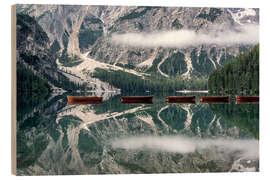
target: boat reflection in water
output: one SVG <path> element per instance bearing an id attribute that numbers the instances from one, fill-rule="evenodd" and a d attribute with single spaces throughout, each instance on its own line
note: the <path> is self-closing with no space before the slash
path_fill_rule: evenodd
<path id="1" fill-rule="evenodd" d="M 94 97 L 84 96 L 67 96 L 68 102 L 67 104 L 69 105 L 78 104 L 102 104 L 102 97 L 98 97 L 92 96 Z"/>
<path id="2" fill-rule="evenodd" d="M 153 104 L 153 96 L 123 96 L 125 97 L 121 97 L 120 101 L 122 102 L 120 103 L 127 104 Z"/>
<path id="3" fill-rule="evenodd" d="M 200 102 L 203 103 L 229 103 L 230 100 L 229 96 L 207 96 L 205 97 L 200 97 Z"/>
<path id="4" fill-rule="evenodd" d="M 195 100 L 195 96 L 168 96 L 170 97 L 166 97 L 165 102 L 170 103 L 181 103 L 185 104 L 183 103 L 188 104 L 196 104 Z"/>
<path id="5" fill-rule="evenodd" d="M 259 96 L 235 96 L 236 100 L 236 104 L 247 103 L 259 103 Z"/>
<path id="6" fill-rule="evenodd" d="M 55 96 L 42 104 L 33 104 L 34 97 L 28 95 L 18 99 L 17 128 L 17 169 L 19 175 L 39 175 L 104 174 L 173 173 L 224 172 L 234 172 L 259 171 L 259 104 L 237 104 L 231 99 L 229 104 L 223 103 L 214 103 L 210 104 L 198 103 L 197 98 L 208 95 L 202 94 L 196 95 L 196 104 L 170 104 L 165 102 L 166 97 L 178 96 L 174 94 L 150 94 L 156 97 L 149 97 L 147 93 L 144 97 L 137 96 L 128 98 L 126 94 L 118 94 L 110 97 L 103 95 L 89 94 L 79 94 L 67 99 L 66 95 Z M 98 105 L 67 105 L 67 101 L 74 103 L 104 102 Z M 133 104 L 129 102 L 146 103 L 153 102 L 153 104 Z M 80 97 L 88 96 L 93 98 L 85 100 Z M 102 96 L 102 101 L 93 97 Z M 119 102 L 121 98 L 126 104 Z"/>

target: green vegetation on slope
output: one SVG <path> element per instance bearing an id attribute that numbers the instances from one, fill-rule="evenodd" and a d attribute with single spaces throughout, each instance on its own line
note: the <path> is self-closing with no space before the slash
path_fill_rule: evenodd
<path id="1" fill-rule="evenodd" d="M 163 57 L 160 56 L 156 57 L 153 61 L 152 65 L 147 71 L 147 73 L 152 73 L 157 72 L 157 67 L 160 62 L 161 62 L 162 58 Z"/>
<path id="2" fill-rule="evenodd" d="M 183 53 L 179 52 L 177 52 L 168 57 L 160 67 L 161 71 L 169 75 L 170 76 L 180 75 L 186 72 L 187 70 L 187 66 L 185 60 L 185 55 Z"/>
<path id="3" fill-rule="evenodd" d="M 52 53 L 57 53 L 61 48 L 59 43 L 58 40 L 55 39 L 53 43 L 50 48 L 50 49 Z"/>
<path id="4" fill-rule="evenodd" d="M 94 45 L 97 40 L 103 35 L 103 29 L 104 25 L 101 19 L 98 18 L 93 16 L 94 15 L 89 15 L 85 17 L 80 27 L 78 35 L 79 45 L 80 50 L 83 51 L 86 49 L 90 48 L 88 47 Z M 95 44 L 95 48 L 99 49 L 97 48 Z"/>
<path id="5" fill-rule="evenodd" d="M 50 87 L 48 83 L 47 82 L 36 75 L 34 74 L 32 70 L 28 68 L 23 65 L 18 63 L 17 66 L 17 91 L 20 92 L 33 92 L 43 94 L 49 94 L 50 90 Z"/>
<path id="6" fill-rule="evenodd" d="M 89 45 L 93 45 L 100 36 L 102 36 L 103 32 L 103 30 L 97 30 L 85 29 L 81 29 L 79 32 L 78 39 L 79 37 L 79 47 L 80 49 L 87 48 L 88 48 Z"/>
<path id="7" fill-rule="evenodd" d="M 209 13 L 204 13 L 206 12 L 201 13 L 196 17 L 206 19 L 209 21 L 214 22 L 218 16 L 220 16 L 222 12 L 222 10 L 218 8 L 210 8 Z"/>
<path id="8" fill-rule="evenodd" d="M 143 79 L 142 78 L 132 74 L 122 71 L 110 71 L 97 68 L 96 67 L 93 77 L 98 78 L 102 81 L 107 82 L 114 86 L 115 87 L 119 88 L 124 92 L 131 92 L 138 91 L 136 92 L 148 91 L 146 90 L 153 92 L 174 92 L 178 90 L 187 89 L 206 89 L 207 84 L 207 80 L 205 79 L 197 79 L 189 80 L 178 77 L 165 78 L 160 75 L 156 74 L 152 74 L 152 75 Z"/>
<path id="9" fill-rule="evenodd" d="M 214 71 L 215 68 L 211 61 L 208 57 L 207 52 L 205 50 L 201 50 L 199 55 L 198 57 L 197 49 L 195 48 L 191 51 L 190 57 L 192 61 L 192 65 L 195 70 L 201 74 L 199 75 L 207 76 L 210 72 Z"/>
<path id="10" fill-rule="evenodd" d="M 83 62 L 79 57 L 80 56 L 75 55 L 69 56 L 66 51 L 66 49 L 64 49 L 61 56 L 59 57 L 59 61 L 63 66 L 67 67 L 71 67 L 76 66 Z"/>
<path id="11" fill-rule="evenodd" d="M 90 22 L 92 24 L 102 24 L 103 23 L 100 19 L 93 16 L 89 17 L 85 17 L 84 21 Z"/>
<path id="12" fill-rule="evenodd" d="M 146 14 L 147 12 L 148 11 L 154 8 L 159 8 L 157 7 L 139 7 L 137 8 L 130 13 L 127 14 L 119 18 L 119 21 L 121 21 L 133 19 L 140 17 Z M 144 9 L 140 11 L 141 8 L 142 8 Z"/>
<path id="13" fill-rule="evenodd" d="M 256 45 L 250 52 L 240 55 L 228 63 L 224 65 L 224 67 L 217 70 L 212 73 L 209 78 L 208 83 L 208 88 L 210 92 L 215 93 L 219 93 L 221 92 L 237 94 L 238 93 L 244 93 L 256 95 L 259 94 L 259 45 Z"/>
<path id="14" fill-rule="evenodd" d="M 134 69 L 137 67 L 133 65 L 128 63 L 129 64 L 116 63 L 116 67 L 117 66 L 128 69 Z"/>
<path id="15" fill-rule="evenodd" d="M 227 53 L 226 53 L 222 55 L 220 59 L 220 64 L 222 65 L 226 64 L 226 63 L 231 61 L 231 60 L 235 57 Z"/>

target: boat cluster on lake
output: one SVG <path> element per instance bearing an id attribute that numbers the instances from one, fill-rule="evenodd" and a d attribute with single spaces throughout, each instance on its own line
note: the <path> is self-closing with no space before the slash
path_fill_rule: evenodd
<path id="1" fill-rule="evenodd" d="M 90 96 L 67 96 L 68 104 L 68 105 L 77 104 L 102 104 L 103 100 L 103 98 L 102 97 Z M 119 100 L 124 104 L 153 104 L 153 96 L 124 96 Z M 197 96 L 194 95 L 190 96 L 169 96 L 165 98 L 165 102 L 168 103 L 177 103 L 192 104 L 196 104 L 196 97 Z M 205 97 L 200 97 L 200 103 L 230 103 L 230 96 L 203 96 Z M 235 102 L 236 104 L 247 103 L 259 103 L 259 96 L 235 96 Z"/>

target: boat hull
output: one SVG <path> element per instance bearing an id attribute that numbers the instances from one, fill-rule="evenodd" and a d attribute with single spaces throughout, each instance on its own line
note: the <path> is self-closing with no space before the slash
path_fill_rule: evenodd
<path id="1" fill-rule="evenodd" d="M 127 104 L 153 104 L 153 96 L 123 96 L 125 97 L 121 97 L 120 101 L 122 102 L 120 103 Z"/>
<path id="2" fill-rule="evenodd" d="M 203 103 L 229 103 L 229 99 L 230 100 L 229 96 L 208 96 L 204 97 L 200 97 L 200 102 Z"/>
<path id="3" fill-rule="evenodd" d="M 80 96 L 67 96 L 69 106 L 71 104 L 102 104 L 102 97 L 96 97 Z"/>
<path id="4" fill-rule="evenodd" d="M 243 103 L 259 103 L 259 96 L 235 96 L 236 100 L 237 105 L 238 104 Z"/>
<path id="5" fill-rule="evenodd" d="M 182 103 L 195 104 L 195 98 L 197 97 L 193 96 L 169 96 L 171 97 L 166 97 L 165 101 L 168 103 Z"/>

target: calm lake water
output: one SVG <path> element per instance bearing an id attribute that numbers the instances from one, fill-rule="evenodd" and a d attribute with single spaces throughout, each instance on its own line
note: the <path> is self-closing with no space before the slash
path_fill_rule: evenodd
<path id="1" fill-rule="evenodd" d="M 139 173 L 175 173 L 212 172 L 259 171 L 259 104 L 237 104 L 233 101 L 229 104 L 205 104 L 199 103 L 199 96 L 204 96 L 208 94 L 197 94 L 197 104 L 165 104 L 166 93 L 162 95 L 154 95 L 154 103 L 145 105 L 141 104 L 131 105 L 121 104 L 120 99 L 122 95 L 117 95 L 105 98 L 103 104 L 89 105 L 67 105 L 66 95 L 56 95 L 52 97 L 40 97 L 29 95 L 18 95 L 17 118 L 17 171 L 18 175 L 93 174 Z M 182 95 L 177 93 L 171 95 Z"/>

